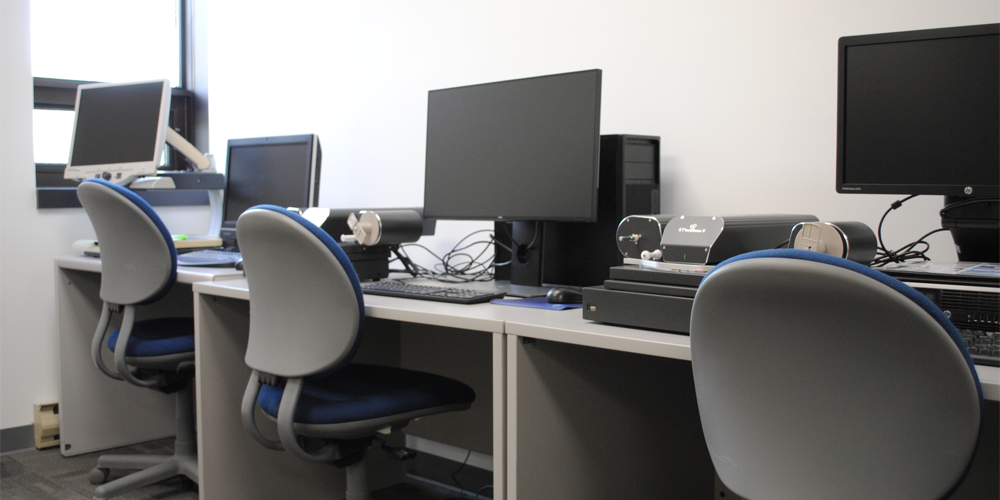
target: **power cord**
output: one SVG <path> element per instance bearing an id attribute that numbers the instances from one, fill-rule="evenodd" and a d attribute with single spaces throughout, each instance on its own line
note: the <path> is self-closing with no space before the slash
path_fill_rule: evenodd
<path id="1" fill-rule="evenodd" d="M 449 500 L 464 500 L 468 498 L 466 495 L 466 490 L 457 478 L 456 475 L 464 469 L 471 455 L 471 449 L 470 449 L 461 465 L 451 474 L 451 478 L 454 483 L 459 489 L 459 496 L 446 499 Z"/>
<path id="2" fill-rule="evenodd" d="M 507 223 L 500 224 L 504 229 L 504 231 L 509 238 L 512 244 L 512 247 L 517 247 L 519 251 L 526 252 L 534 247 L 539 234 L 539 222 L 536 221 L 533 237 L 530 243 L 527 246 L 517 243 Z M 509 250 L 514 251 L 511 249 L 507 249 Z"/>
<path id="3" fill-rule="evenodd" d="M 895 250 L 890 250 L 884 245 L 882 235 L 882 226 L 887 216 L 890 212 L 899 208 L 907 201 L 920 195 L 911 195 L 905 198 L 893 202 L 881 218 L 877 230 L 877 249 L 876 256 L 870 267 L 880 267 L 890 263 L 897 263 L 912 260 L 928 261 L 931 259 L 925 255 L 930 248 L 930 244 L 924 240 L 931 235 L 948 229 L 941 228 L 928 232 L 916 240 Z M 965 202 L 959 202 L 942 208 L 942 213 L 961 204 L 969 204 Z M 915 249 L 920 245 L 924 247 L 919 250 Z"/>
<path id="4" fill-rule="evenodd" d="M 436 254 L 424 245 L 413 243 L 401 245 L 396 253 L 397 257 L 389 262 L 398 261 L 407 268 L 401 272 L 407 272 L 416 277 L 422 277 L 448 283 L 459 283 L 483 281 L 492 281 L 494 277 L 495 256 L 483 258 L 491 250 L 496 241 L 492 234 L 488 235 L 490 239 L 464 243 L 477 233 L 492 233 L 492 230 L 477 230 L 459 240 L 453 248 L 442 256 Z M 408 249 L 418 248 L 430 254 L 437 262 L 430 268 L 416 264 L 408 254 Z M 401 271 L 393 268 L 393 272 Z"/>
<path id="5" fill-rule="evenodd" d="M 500 224 L 509 239 L 511 243 L 511 247 L 507 249 L 506 245 L 502 245 L 511 253 L 511 261 L 500 265 L 506 265 L 513 261 L 513 258 L 524 259 L 528 252 L 530 250 L 535 247 L 535 243 L 537 242 L 541 227 L 540 226 L 541 222 L 535 220 L 535 224 L 532 241 L 525 245 L 521 244 L 516 241 L 507 223 Z"/>

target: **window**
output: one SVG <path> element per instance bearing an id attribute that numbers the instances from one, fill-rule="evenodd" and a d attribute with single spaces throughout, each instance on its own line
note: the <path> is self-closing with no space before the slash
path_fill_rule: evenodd
<path id="1" fill-rule="evenodd" d="M 31 19 L 32 69 L 35 90 L 33 123 L 34 147 L 39 208 L 79 206 L 74 193 L 65 193 L 78 183 L 62 179 L 69 152 L 77 85 L 91 82 L 123 82 L 168 78 L 174 88 L 171 99 L 170 126 L 190 140 L 195 122 L 194 94 L 188 86 L 189 30 L 188 8 L 191 0 L 94 0 L 83 2 L 76 0 L 31 0 Z M 163 168 L 177 170 L 186 169 L 186 160 L 168 147 Z"/>

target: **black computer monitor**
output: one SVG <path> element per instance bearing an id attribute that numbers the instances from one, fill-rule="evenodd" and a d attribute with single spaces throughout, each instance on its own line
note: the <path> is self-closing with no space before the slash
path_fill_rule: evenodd
<path id="1" fill-rule="evenodd" d="M 228 140 L 227 154 L 226 187 L 223 206 L 223 222 L 220 236 L 226 246 L 236 246 L 235 228 L 238 218 L 246 210 L 258 204 L 270 204 L 285 207 L 307 208 L 317 206 L 320 183 L 321 149 L 318 137 L 312 134 L 287 136 L 235 139 Z"/>
<path id="2" fill-rule="evenodd" d="M 513 239 L 519 250 L 511 261 L 514 268 L 529 260 L 544 250 L 535 229 L 544 221 L 575 222 L 595 222 L 598 215 L 598 188 L 600 157 L 600 126 L 601 69 L 429 91 L 428 109 L 424 209 L 424 216 L 433 219 L 515 221 Z M 540 278 L 536 276 L 522 280 L 512 270 L 512 283 L 538 286 Z"/>
<path id="3" fill-rule="evenodd" d="M 964 197 L 996 198 L 1000 193 L 1000 24 L 983 25 L 844 37 L 839 42 L 839 66 L 836 189 L 841 193 L 910 194 L 945 195 L 947 204 Z M 998 227 L 995 202 L 985 201 L 977 205 L 981 214 L 975 217 L 969 204 L 964 210 L 971 220 L 981 218 L 984 232 L 962 244 L 954 230 L 957 247 L 992 246 L 995 250 Z M 968 261 L 969 254 L 960 250 L 960 257 Z M 947 214 L 942 221 L 948 227 Z"/>

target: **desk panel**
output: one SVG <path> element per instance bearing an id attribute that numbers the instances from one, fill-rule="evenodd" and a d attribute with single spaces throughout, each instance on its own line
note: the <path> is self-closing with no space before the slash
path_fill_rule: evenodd
<path id="1" fill-rule="evenodd" d="M 714 471 L 701 428 L 690 365 L 687 361 L 544 340 L 535 340 L 508 335 L 509 374 L 508 389 L 508 499 L 563 498 L 602 500 L 612 498 L 713 498 Z"/>
<path id="2" fill-rule="evenodd" d="M 81 256 L 64 256 L 56 259 L 56 288 L 59 307 L 60 348 L 60 424 L 61 452 L 65 457 L 174 436 L 174 397 L 109 378 L 99 371 L 90 356 L 91 344 L 101 313 L 103 303 L 99 296 L 101 277 L 101 261 L 97 258 Z M 177 283 L 161 301 L 137 309 L 137 320 L 171 316 L 191 317 L 193 312 L 192 282 L 222 280 L 242 277 L 242 273 L 231 268 L 198 268 L 182 267 L 178 269 Z M 114 315 L 108 332 L 120 327 L 121 315 Z M 105 351 L 105 361 L 113 367 L 111 355 Z"/>
<path id="3" fill-rule="evenodd" d="M 198 404 L 198 445 L 199 451 L 200 499 L 220 499 L 335 498 L 346 490 L 345 471 L 325 463 L 312 463 L 303 461 L 286 452 L 267 449 L 252 439 L 242 425 L 240 408 L 244 391 L 251 373 L 244 361 L 249 330 L 249 303 L 244 300 L 195 293 L 196 335 L 196 381 Z M 373 363 L 395 366 L 399 365 L 398 328 L 387 322 L 373 322 L 366 327 L 366 340 L 357 355 L 358 359 Z M 390 460 L 385 453 L 374 451 L 367 455 L 370 486 L 375 489 L 401 482 L 405 474 L 403 462 Z M 257 421 L 262 432 L 271 439 L 277 439 L 277 432 L 272 422 L 258 410 Z"/>
<path id="4" fill-rule="evenodd" d="M 60 332 L 60 450 L 65 457 L 158 439 L 174 435 L 175 397 L 108 377 L 98 370 L 91 356 L 91 345 L 100 316 L 103 303 L 99 297 L 100 275 L 93 272 L 57 269 L 56 274 Z M 182 284 L 176 286 L 163 300 L 137 313 L 137 320 L 169 315 L 192 315 L 191 286 Z M 109 332 L 120 326 L 121 317 L 116 315 L 109 326 Z M 113 367 L 114 361 L 105 348 L 105 363 Z"/>
<path id="5" fill-rule="evenodd" d="M 494 413 L 492 354 L 493 345 L 492 336 L 478 332 L 411 323 L 397 323 L 400 335 L 401 364 L 403 368 L 432 373 L 462 381 L 474 389 L 476 398 L 471 407 L 466 411 L 441 414 L 411 422 L 403 431 L 408 434 L 492 456 L 494 452 L 492 420 Z M 371 323 L 388 321 L 370 318 Z"/>

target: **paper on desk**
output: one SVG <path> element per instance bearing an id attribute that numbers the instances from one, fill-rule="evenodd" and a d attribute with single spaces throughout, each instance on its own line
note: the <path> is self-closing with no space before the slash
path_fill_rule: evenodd
<path id="1" fill-rule="evenodd" d="M 532 298 L 514 299 L 494 299 L 490 302 L 494 304 L 544 309 L 557 310 L 562 310 L 572 308 L 578 308 L 582 307 L 582 304 L 558 304 L 548 303 L 545 297 L 530 297 Z"/>

